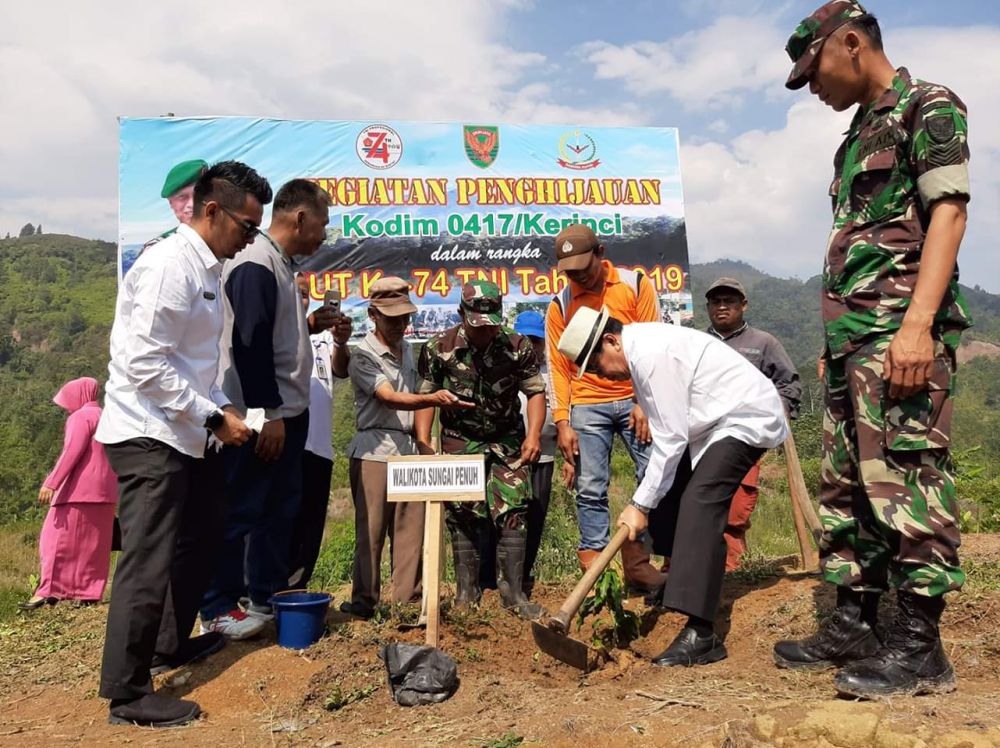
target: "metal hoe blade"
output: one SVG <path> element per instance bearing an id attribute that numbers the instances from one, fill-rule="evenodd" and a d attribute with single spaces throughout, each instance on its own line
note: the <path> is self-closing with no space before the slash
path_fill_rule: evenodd
<path id="1" fill-rule="evenodd" d="M 539 649 L 549 655 L 569 665 L 585 672 L 589 672 L 596 667 L 599 653 L 586 644 L 550 628 L 540 622 L 532 622 L 532 632 L 534 640 Z"/>

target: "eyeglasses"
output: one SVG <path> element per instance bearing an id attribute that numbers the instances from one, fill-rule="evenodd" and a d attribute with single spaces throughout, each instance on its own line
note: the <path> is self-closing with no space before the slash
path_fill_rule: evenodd
<path id="1" fill-rule="evenodd" d="M 260 233 L 260 228 L 249 220 L 241 218 L 237 216 L 224 206 L 220 205 L 220 209 L 225 213 L 238 225 L 242 228 L 245 237 L 248 242 L 252 240 Z"/>

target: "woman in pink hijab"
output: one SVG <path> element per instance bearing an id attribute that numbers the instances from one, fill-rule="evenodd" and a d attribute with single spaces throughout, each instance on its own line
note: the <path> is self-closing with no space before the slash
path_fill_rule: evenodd
<path id="1" fill-rule="evenodd" d="M 53 470 L 45 479 L 39 492 L 39 502 L 51 505 L 40 535 L 41 582 L 34 595 L 20 607 L 30 609 L 62 600 L 100 601 L 108 578 L 115 508 L 118 499 L 116 477 L 108 462 L 102 445 L 93 439 L 101 413 L 97 398 L 99 384 L 95 378 L 84 377 L 67 382 L 52 400 L 68 412 L 63 450 Z"/>

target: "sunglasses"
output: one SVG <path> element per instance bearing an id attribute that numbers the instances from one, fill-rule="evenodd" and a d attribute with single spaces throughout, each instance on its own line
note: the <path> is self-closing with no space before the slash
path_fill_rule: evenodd
<path id="1" fill-rule="evenodd" d="M 237 216 L 224 206 L 220 205 L 220 209 L 233 220 L 236 224 L 242 228 L 245 237 L 247 241 L 253 240 L 260 232 L 259 226 L 246 219 L 241 218 Z"/>

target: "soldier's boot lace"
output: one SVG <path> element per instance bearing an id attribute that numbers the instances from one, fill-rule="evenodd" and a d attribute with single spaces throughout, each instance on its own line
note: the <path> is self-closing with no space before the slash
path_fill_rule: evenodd
<path id="1" fill-rule="evenodd" d="M 526 597 L 523 588 L 523 573 L 526 545 L 523 531 L 513 528 L 501 528 L 497 549 L 497 569 L 498 584 L 502 605 L 526 620 L 537 620 L 547 613 L 542 606 L 532 602 Z"/>
<path id="2" fill-rule="evenodd" d="M 839 693 L 850 697 L 871 698 L 929 693 L 945 693 L 953 691 L 956 687 L 954 671 L 945 654 L 940 640 L 939 623 L 945 605 L 942 596 L 930 597 L 899 590 L 897 613 L 884 645 L 875 655 L 846 667 L 835 676 L 834 683 Z"/>
<path id="3" fill-rule="evenodd" d="M 879 592 L 862 592 L 838 585 L 836 608 L 813 635 L 801 640 L 785 640 L 777 642 L 773 650 L 774 661 L 780 667 L 796 669 L 822 669 L 840 666 L 865 659 L 875 654 L 881 646 L 876 629 Z"/>

